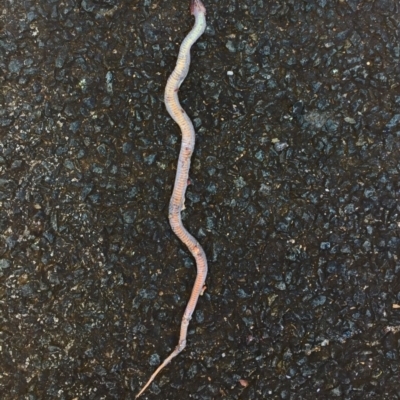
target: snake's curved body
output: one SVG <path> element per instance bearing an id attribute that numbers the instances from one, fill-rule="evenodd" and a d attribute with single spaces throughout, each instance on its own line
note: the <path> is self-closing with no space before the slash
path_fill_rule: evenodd
<path id="1" fill-rule="evenodd" d="M 178 90 L 188 73 L 190 64 L 190 50 L 192 46 L 203 33 L 206 27 L 205 8 L 200 0 L 191 0 L 191 13 L 195 18 L 195 23 L 192 29 L 183 41 L 180 48 L 176 66 L 167 82 L 165 90 L 165 105 L 170 115 L 179 126 L 182 133 L 182 139 L 174 187 L 169 207 L 169 220 L 172 229 L 177 236 L 188 248 L 195 259 L 197 267 L 197 274 L 190 298 L 182 318 L 179 342 L 173 351 L 156 370 L 136 397 L 140 396 L 164 367 L 185 348 L 188 326 L 200 295 L 207 275 L 207 260 L 204 250 L 194 237 L 184 227 L 181 220 L 181 212 L 183 208 L 189 173 L 191 158 L 195 144 L 195 131 L 191 121 L 179 103 Z"/>

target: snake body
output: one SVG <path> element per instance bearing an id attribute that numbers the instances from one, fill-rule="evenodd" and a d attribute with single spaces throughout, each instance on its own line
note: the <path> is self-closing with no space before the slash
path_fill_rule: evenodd
<path id="1" fill-rule="evenodd" d="M 195 24 L 181 44 L 176 65 L 166 84 L 164 99 L 167 111 L 175 122 L 179 125 L 182 135 L 182 140 L 174 186 L 169 206 L 169 222 L 174 233 L 187 247 L 195 259 L 197 268 L 197 274 L 190 298 L 182 318 L 178 344 L 173 351 L 160 365 L 152 375 L 136 397 L 140 396 L 164 367 L 185 348 L 188 326 L 203 288 L 207 274 L 207 260 L 204 250 L 194 237 L 183 226 L 181 218 L 181 212 L 183 208 L 189 173 L 191 158 L 195 144 L 195 133 L 193 125 L 188 116 L 179 103 L 178 90 L 188 73 L 190 64 L 190 50 L 192 46 L 203 33 L 206 27 L 205 8 L 200 0 L 191 0 L 191 13 L 195 18 Z"/>

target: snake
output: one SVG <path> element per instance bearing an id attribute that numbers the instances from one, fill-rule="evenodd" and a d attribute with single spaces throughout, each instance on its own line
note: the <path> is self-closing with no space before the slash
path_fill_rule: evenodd
<path id="1" fill-rule="evenodd" d="M 198 242 L 186 229 L 183 225 L 181 217 L 181 212 L 184 208 L 185 195 L 189 177 L 191 158 L 195 145 L 195 131 L 192 122 L 179 103 L 178 90 L 188 73 L 190 64 L 190 51 L 192 46 L 204 32 L 206 25 L 206 9 L 201 0 L 191 0 L 190 7 L 191 13 L 195 18 L 194 25 L 181 44 L 175 68 L 167 81 L 164 98 L 166 108 L 170 116 L 180 127 L 182 136 L 181 145 L 173 190 L 169 205 L 169 220 L 171 228 L 176 235 L 186 246 L 196 261 L 197 273 L 194 285 L 181 321 L 180 334 L 178 344 L 170 354 L 158 367 L 138 394 L 136 399 L 145 391 L 164 367 L 186 347 L 187 330 L 199 297 L 202 293 L 207 274 L 208 268 L 206 255 L 202 247 Z"/>

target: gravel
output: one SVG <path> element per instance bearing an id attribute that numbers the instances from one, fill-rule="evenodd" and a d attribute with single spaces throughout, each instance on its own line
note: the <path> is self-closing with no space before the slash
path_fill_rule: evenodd
<path id="1" fill-rule="evenodd" d="M 187 349 L 167 367 L 144 395 L 143 399 L 399 399 L 400 318 L 400 180 L 400 89 L 399 4 L 393 0 L 359 1 L 206 1 L 208 28 L 192 51 L 191 71 L 180 91 L 181 103 L 196 124 L 197 141 L 183 217 L 185 224 L 203 245 L 211 264 L 207 285 L 189 329 Z M 7 2 L 0 17 L 0 390 L 3 399 L 133 399 L 144 382 L 177 343 L 180 320 L 194 281 L 194 261 L 169 228 L 167 215 L 180 141 L 179 129 L 166 113 L 162 97 L 166 80 L 174 66 L 179 45 L 193 23 L 185 1 L 48 0 Z"/>

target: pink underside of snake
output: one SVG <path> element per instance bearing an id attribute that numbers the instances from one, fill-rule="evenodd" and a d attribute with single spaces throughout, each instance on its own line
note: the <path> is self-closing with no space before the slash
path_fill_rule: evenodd
<path id="1" fill-rule="evenodd" d="M 190 50 L 192 46 L 203 33 L 206 26 L 205 16 L 206 12 L 205 8 L 200 0 L 191 0 L 191 13 L 195 18 L 195 23 L 192 29 L 182 42 L 179 52 L 176 66 L 169 78 L 165 90 L 165 104 L 168 112 L 181 129 L 182 139 L 174 187 L 169 206 L 169 219 L 171 227 L 175 234 L 187 247 L 195 259 L 197 268 L 197 274 L 190 298 L 182 318 L 179 341 L 175 349 L 160 365 L 152 375 L 136 397 L 140 396 L 164 367 L 185 348 L 188 326 L 191 319 L 204 285 L 207 274 L 207 260 L 204 250 L 194 237 L 184 227 L 181 220 L 181 212 L 183 208 L 185 195 L 189 174 L 191 158 L 195 144 L 195 131 L 191 121 L 179 103 L 178 90 L 188 73 L 190 64 Z"/>

